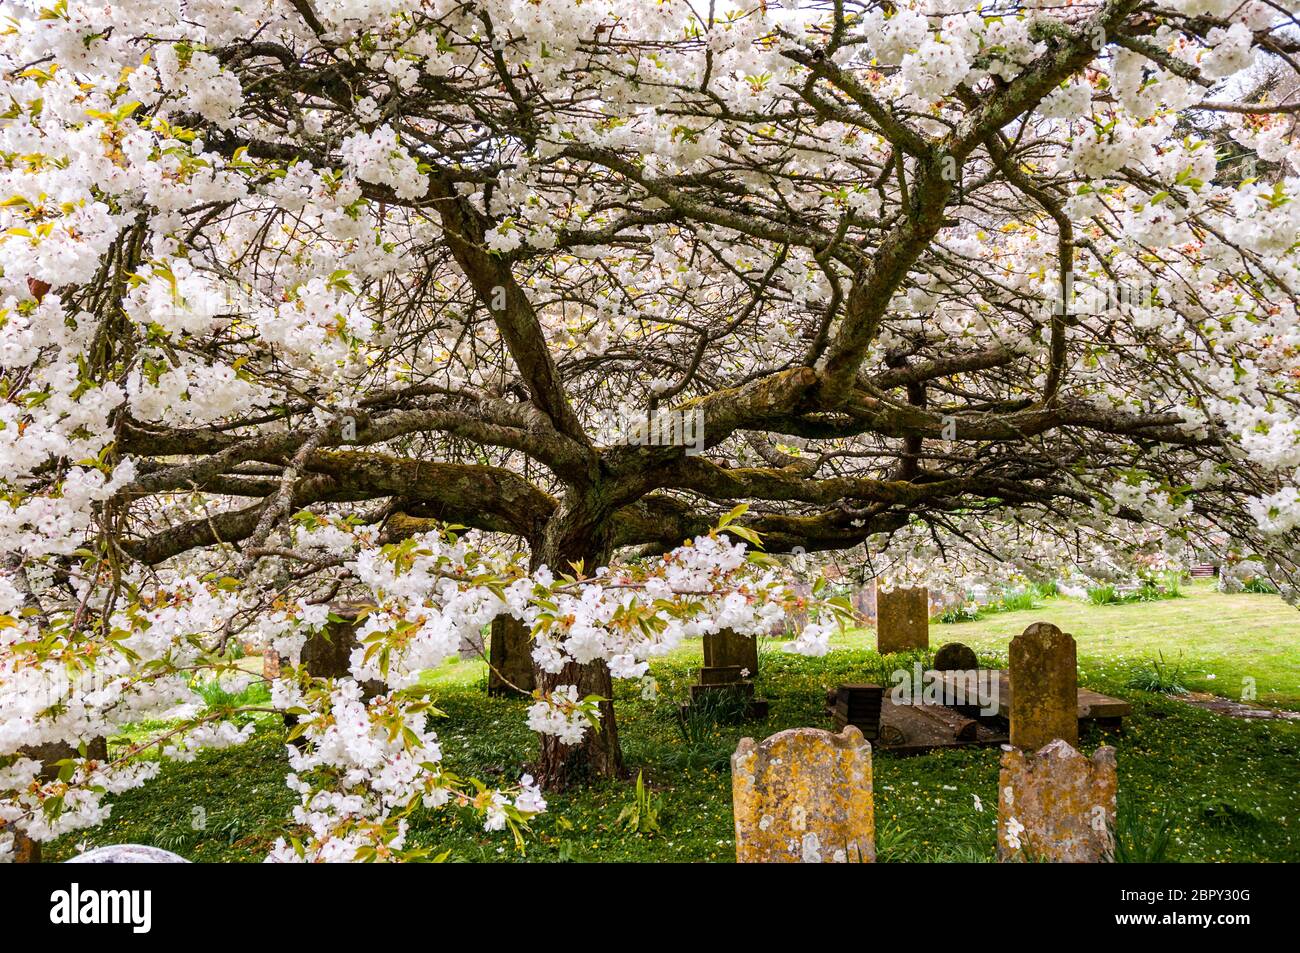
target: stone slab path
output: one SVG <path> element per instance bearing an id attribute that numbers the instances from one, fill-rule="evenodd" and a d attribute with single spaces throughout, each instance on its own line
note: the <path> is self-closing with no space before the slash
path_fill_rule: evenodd
<path id="1" fill-rule="evenodd" d="M 1229 717 L 1248 719 L 1269 719 L 1300 720 L 1300 712 L 1274 709 L 1235 700 L 1202 692 L 1189 692 L 1188 694 L 1172 696 L 1190 705 L 1208 710 Z"/>

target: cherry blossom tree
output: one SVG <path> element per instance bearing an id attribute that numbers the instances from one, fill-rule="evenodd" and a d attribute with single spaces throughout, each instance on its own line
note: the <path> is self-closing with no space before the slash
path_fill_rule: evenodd
<path id="1" fill-rule="evenodd" d="M 767 553 L 854 550 L 895 578 L 942 581 L 1169 563 L 1200 542 L 1257 563 L 1293 596 L 1300 520 L 1300 330 L 1297 326 L 1296 24 L 1286 4 L 1251 0 L 972 5 L 956 0 L 769 4 L 547 0 L 262 0 L 231 6 L 160 0 L 19 0 L 0 42 L 7 110 L 0 136 L 0 394 L 0 551 L 0 822 L 38 840 L 103 819 L 103 795 L 146 781 L 158 765 L 136 751 L 108 763 L 85 744 L 143 713 L 168 712 L 182 726 L 152 746 L 173 758 L 245 737 L 226 712 L 190 711 L 194 677 L 242 678 L 229 650 L 237 642 L 294 657 L 340 598 L 363 603 L 352 679 L 322 682 L 292 664 L 273 686 L 273 707 L 300 716 L 291 782 L 304 799 L 276 859 L 403 858 L 405 811 L 457 801 L 480 808 L 489 827 L 520 827 L 544 804 L 531 778 L 512 791 L 479 790 L 444 773 L 417 676 L 503 614 L 525 624 L 505 653 L 530 655 L 541 785 L 621 770 L 611 678 L 641 677 L 651 656 L 721 626 L 767 632 L 799 600 Z M 840 606 L 821 599 L 795 648 L 820 653 Z M 50 779 L 32 751 L 48 743 L 79 746 Z"/>

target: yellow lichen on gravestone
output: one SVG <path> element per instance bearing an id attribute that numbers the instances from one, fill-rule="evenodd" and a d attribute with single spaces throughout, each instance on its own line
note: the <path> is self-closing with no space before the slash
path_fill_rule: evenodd
<path id="1" fill-rule="evenodd" d="M 998 855 L 1001 860 L 1096 863 L 1106 860 L 1110 854 L 1117 799 L 1116 749 L 1101 746 L 1090 759 L 1059 738 L 1034 753 L 1004 745 L 999 782 Z"/>
<path id="2" fill-rule="evenodd" d="M 1073 746 L 1078 743 L 1077 649 L 1074 638 L 1050 623 L 1034 623 L 1013 639 L 1009 648 L 1010 692 L 1010 743 L 1026 751 L 1036 751 L 1057 738 Z"/>
<path id="3" fill-rule="evenodd" d="M 838 735 L 820 729 L 804 728 L 785 730 L 757 744 L 750 738 L 742 739 L 732 758 L 733 804 L 738 862 L 870 862 L 875 860 L 871 746 L 856 727 L 849 725 Z"/>

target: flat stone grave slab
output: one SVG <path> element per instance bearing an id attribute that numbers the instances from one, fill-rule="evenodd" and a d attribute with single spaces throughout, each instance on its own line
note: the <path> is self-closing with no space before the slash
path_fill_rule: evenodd
<path id="1" fill-rule="evenodd" d="M 1132 708 L 1129 702 L 1080 687 L 1077 691 L 1079 720 L 1118 724 L 1119 720 L 1132 714 Z M 1011 684 L 1008 670 L 999 670 L 998 675 L 998 699 L 999 715 L 1003 718 L 1010 718 Z M 935 672 L 943 681 L 946 686 L 954 690 L 960 685 L 964 688 L 964 683 L 959 681 L 962 672 Z M 985 700 L 981 695 L 975 707 L 983 707 Z"/>
<path id="2" fill-rule="evenodd" d="M 1006 730 L 982 724 L 948 707 L 928 704 L 895 703 L 887 691 L 881 704 L 879 737 L 872 742 L 876 750 L 903 755 L 919 754 L 938 749 L 969 747 L 973 746 L 990 747 L 1001 745 L 1010 740 Z"/>

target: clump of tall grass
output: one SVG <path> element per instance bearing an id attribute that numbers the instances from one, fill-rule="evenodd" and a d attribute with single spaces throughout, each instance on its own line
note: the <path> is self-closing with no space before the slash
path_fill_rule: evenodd
<path id="1" fill-rule="evenodd" d="M 1141 814 L 1122 797 L 1118 805 L 1115 820 L 1111 830 L 1112 842 L 1109 858 L 1114 863 L 1160 863 L 1166 861 L 1171 840 L 1171 824 L 1168 814 L 1162 810 L 1149 816 Z"/>
<path id="2" fill-rule="evenodd" d="M 1167 662 L 1161 652 L 1157 660 L 1151 660 L 1149 664 L 1134 672 L 1127 683 L 1130 688 L 1162 694 L 1186 694 L 1188 690 L 1182 682 L 1181 663 L 1181 652 L 1178 663 L 1171 664 Z"/>
<path id="3" fill-rule="evenodd" d="M 1136 588 L 1125 590 L 1113 584 L 1104 584 L 1087 589 L 1087 599 L 1090 604 L 1100 606 L 1149 602 L 1182 597 L 1182 576 L 1175 572 L 1167 572 L 1158 579 L 1153 577 L 1144 578 Z"/>
<path id="4" fill-rule="evenodd" d="M 1007 588 L 1000 590 L 997 597 L 986 603 L 980 604 L 970 601 L 948 609 L 936 616 L 934 621 L 941 624 L 951 624 L 978 620 L 988 615 L 1039 608 L 1043 600 L 1058 597 L 1059 589 L 1057 582 L 1033 583 L 1021 588 Z"/>

